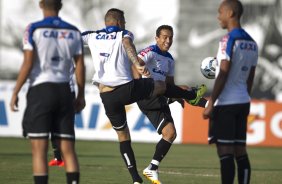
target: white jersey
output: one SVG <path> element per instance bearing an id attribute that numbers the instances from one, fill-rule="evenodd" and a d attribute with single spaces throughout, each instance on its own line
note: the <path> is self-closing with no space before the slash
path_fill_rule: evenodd
<path id="1" fill-rule="evenodd" d="M 132 79 L 131 64 L 128 57 L 124 47 L 122 41 L 124 37 L 129 37 L 133 41 L 134 39 L 133 34 L 128 31 L 115 26 L 109 26 L 101 30 L 95 31 L 89 31 L 82 33 L 82 37 L 84 44 L 88 45 L 90 49 L 94 66 L 95 72 L 93 78 L 93 83 L 100 83 L 107 86 L 112 86 L 112 87 L 121 85 L 130 82 Z"/>
<path id="2" fill-rule="evenodd" d="M 257 65 L 258 55 L 258 48 L 256 42 L 242 29 L 234 29 L 223 37 L 220 42 L 217 57 L 218 62 L 216 69 L 216 76 L 218 76 L 220 64 L 222 60 L 226 60 L 231 62 L 231 68 L 229 72 L 229 75 L 224 88 L 215 103 L 215 105 L 220 105 L 239 104 L 246 103 L 250 102 L 250 97 L 247 90 L 247 81 L 250 71 L 251 67 Z"/>
<path id="3" fill-rule="evenodd" d="M 151 78 L 155 79 L 153 80 L 158 80 L 165 81 L 167 76 L 169 76 L 173 77 L 174 75 L 174 69 L 175 65 L 174 60 L 170 53 L 168 52 L 163 53 L 159 48 L 157 45 L 153 45 L 146 48 L 139 52 L 138 57 L 139 57 L 146 63 L 146 67 L 147 67 L 151 75 Z"/>
<path id="4" fill-rule="evenodd" d="M 77 28 L 66 22 L 65 22 L 58 17 L 46 17 L 41 21 L 30 24 L 26 29 L 23 41 L 23 50 L 32 50 L 36 51 L 33 67 L 29 76 L 30 86 L 34 86 L 46 82 L 56 82 L 54 83 L 69 82 L 71 73 L 70 75 L 71 68 L 73 64 L 73 56 L 82 54 L 82 41 L 80 32 Z"/>

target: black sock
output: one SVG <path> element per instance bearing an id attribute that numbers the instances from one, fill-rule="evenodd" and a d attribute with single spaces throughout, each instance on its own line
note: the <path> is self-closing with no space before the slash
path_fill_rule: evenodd
<path id="1" fill-rule="evenodd" d="M 195 90 L 191 89 L 192 90 L 185 90 L 175 85 L 167 84 L 166 85 L 166 90 L 164 94 L 164 96 L 168 97 L 169 98 L 182 98 L 187 100 L 191 100 L 195 99 L 197 95 L 196 94 Z"/>
<path id="2" fill-rule="evenodd" d="M 54 152 L 54 158 L 59 161 L 62 161 L 61 153 L 59 149 L 55 149 L 53 150 Z"/>
<path id="3" fill-rule="evenodd" d="M 48 184 L 48 175 L 43 175 L 45 176 L 34 176 L 34 180 L 35 184 Z"/>
<path id="4" fill-rule="evenodd" d="M 133 150 L 131 146 L 131 141 L 122 141 L 124 142 L 120 142 L 120 152 L 129 171 L 133 180 L 133 182 L 142 182 L 142 178 L 139 175 L 137 169 L 136 162 Z"/>
<path id="5" fill-rule="evenodd" d="M 242 155 L 244 156 L 236 157 L 237 166 L 238 178 L 238 183 L 241 184 L 248 184 L 250 183 L 251 171 L 250 161 L 249 160 L 248 155 Z"/>
<path id="6" fill-rule="evenodd" d="M 80 173 L 78 172 L 67 172 L 66 175 L 67 180 L 67 184 L 79 184 Z"/>
<path id="7" fill-rule="evenodd" d="M 228 154 L 220 156 L 221 173 L 221 178 L 222 184 L 233 184 L 235 175 L 235 169 L 234 156 L 231 154 Z"/>
<path id="8" fill-rule="evenodd" d="M 157 170 L 159 164 L 168 152 L 172 144 L 169 142 L 163 139 L 161 139 L 156 146 L 155 152 L 153 158 L 152 162 L 151 163 L 151 168 L 149 169 L 153 170 Z"/>
<path id="9" fill-rule="evenodd" d="M 57 147 L 57 142 L 55 141 L 58 141 L 54 139 L 53 136 L 51 138 L 52 146 L 54 154 L 54 158 L 57 160 L 61 161 L 62 160 L 61 153 L 58 146 Z"/>

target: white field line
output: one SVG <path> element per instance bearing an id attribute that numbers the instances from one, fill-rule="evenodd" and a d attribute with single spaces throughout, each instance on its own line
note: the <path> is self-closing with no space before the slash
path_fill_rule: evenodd
<path id="1" fill-rule="evenodd" d="M 180 172 L 168 171 L 159 171 L 159 173 L 174 175 L 188 176 L 192 176 L 205 177 L 219 177 L 219 175 L 213 174 L 207 174 L 201 173 L 197 174 L 193 173 L 184 173 Z"/>

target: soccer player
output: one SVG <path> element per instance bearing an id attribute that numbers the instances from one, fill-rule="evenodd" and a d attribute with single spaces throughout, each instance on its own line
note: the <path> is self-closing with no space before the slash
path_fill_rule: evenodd
<path id="1" fill-rule="evenodd" d="M 218 65 L 216 69 L 216 78 L 213 91 L 207 107 L 203 112 L 203 118 L 210 118 L 209 143 L 215 143 L 217 147 L 217 151 L 220 162 L 221 169 L 221 180 L 222 184 L 231 184 L 234 182 L 235 172 L 235 162 L 236 160 L 238 179 L 238 183 L 243 184 L 250 183 L 251 167 L 246 148 L 246 142 L 247 120 L 250 108 L 250 96 L 258 58 L 258 48 L 256 43 L 246 31 L 241 28 L 240 19 L 243 12 L 243 7 L 240 1 L 236 0 L 224 0 L 220 5 L 218 11 L 218 18 L 220 26 L 224 29 L 227 29 L 228 33 L 221 39 L 217 55 Z"/>
<path id="2" fill-rule="evenodd" d="M 143 175 L 149 179 L 153 183 L 157 184 L 161 183 L 158 176 L 158 167 L 160 163 L 164 158 L 168 152 L 172 144 L 176 137 L 176 132 L 173 120 L 168 103 L 168 99 L 164 96 L 159 96 L 155 97 L 151 97 L 151 98 L 138 101 L 137 103 L 140 109 L 148 118 L 156 129 L 158 133 L 162 135 L 161 139 L 156 146 L 154 155 L 152 160 L 150 164 L 147 168 L 143 170 Z M 138 55 L 141 61 L 141 63 L 145 63 L 150 73 L 150 77 L 156 80 L 160 80 L 165 82 L 169 86 L 175 86 L 174 77 L 174 72 L 175 64 L 172 55 L 168 52 L 173 42 L 173 28 L 168 25 L 162 25 L 157 28 L 155 40 L 156 40 L 156 44 L 148 47 L 142 50 Z M 182 99 L 177 99 L 177 101 L 181 103 L 184 107 L 184 103 Z M 182 86 L 188 90 L 190 89 L 186 86 Z M 134 77 L 138 75 L 134 73 Z M 188 99 L 187 103 L 191 103 Z"/>
<path id="3" fill-rule="evenodd" d="M 10 107 L 12 111 L 16 111 L 18 107 L 18 94 L 21 88 L 28 78 L 29 84 L 29 89 L 27 95 L 27 105 L 23 119 L 23 128 L 25 132 L 30 140 L 32 148 L 32 159 L 34 182 L 36 184 L 48 184 L 48 169 L 47 158 L 49 135 L 51 133 L 57 141 L 60 150 L 64 159 L 67 181 L 68 184 L 79 183 L 79 165 L 75 150 L 74 115 L 75 111 L 81 111 L 85 105 L 84 92 L 85 74 L 82 41 L 80 31 L 74 26 L 62 20 L 58 15 L 62 5 L 61 0 L 41 0 L 39 4 L 44 16 L 43 20 L 30 24 L 25 31 L 23 42 L 24 54 L 24 60 L 20 70 L 10 103 Z M 75 72 L 77 81 L 78 91 L 77 97 L 74 102 L 70 87 L 70 70 L 73 65 L 73 60 L 75 64 Z"/>
<path id="4" fill-rule="evenodd" d="M 64 163 L 61 152 L 58 145 L 54 135 L 52 133 L 51 135 L 51 143 L 53 151 L 54 156 L 53 159 L 50 160 L 48 164 L 50 166 L 56 166 L 63 167 L 64 165 Z M 75 98 L 75 85 L 74 72 L 75 70 L 73 65 L 70 70 L 70 87 L 73 98 L 74 100 Z"/>
<path id="5" fill-rule="evenodd" d="M 139 63 L 135 46 L 133 43 L 134 38 L 132 33 L 125 29 L 125 23 L 124 11 L 113 8 L 108 10 L 105 16 L 105 28 L 97 31 L 87 31 L 81 34 L 85 44 L 89 46 L 94 64 L 95 72 L 93 79 L 93 83 L 99 88 L 100 94 L 105 110 L 106 114 L 118 136 L 121 155 L 130 173 L 134 184 L 143 183 L 142 179 L 138 173 L 134 153 L 131 144 L 131 140 L 126 118 L 125 105 L 153 96 L 164 94 L 164 91 L 168 96 L 173 94 L 173 89 L 167 90 L 164 81 L 154 80 L 151 78 L 133 79 L 131 68 L 132 66 L 137 70 L 139 74 L 146 76 L 150 74 L 145 66 Z M 198 101 L 197 91 L 189 93 L 190 100 Z"/>

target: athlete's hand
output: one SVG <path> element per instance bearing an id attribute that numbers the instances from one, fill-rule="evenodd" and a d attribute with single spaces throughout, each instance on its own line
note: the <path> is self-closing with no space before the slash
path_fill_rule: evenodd
<path id="1" fill-rule="evenodd" d="M 140 74 L 146 77 L 150 77 L 150 73 L 146 66 L 144 64 L 143 66 L 136 64 L 135 66 L 139 74 Z"/>
<path id="2" fill-rule="evenodd" d="M 11 111 L 15 112 L 18 111 L 18 100 L 19 100 L 17 95 L 15 94 L 13 94 L 10 102 L 10 107 Z"/>
<path id="3" fill-rule="evenodd" d="M 83 97 L 79 97 L 79 96 L 75 99 L 74 103 L 75 113 L 77 113 L 83 110 L 86 104 L 85 102 L 85 98 Z"/>
<path id="4" fill-rule="evenodd" d="M 204 110 L 202 115 L 204 119 L 208 119 L 212 117 L 211 116 L 213 109 L 213 105 L 208 105 Z"/>

